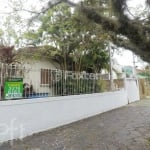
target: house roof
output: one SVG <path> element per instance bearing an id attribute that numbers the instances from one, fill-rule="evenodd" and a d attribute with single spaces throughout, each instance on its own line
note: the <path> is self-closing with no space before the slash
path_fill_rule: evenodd
<path id="1" fill-rule="evenodd" d="M 51 51 L 52 53 L 55 49 L 55 51 L 57 50 L 53 47 L 51 46 L 39 46 L 37 47 L 27 47 L 21 48 L 17 50 L 17 55 L 18 59 L 28 59 L 41 60 L 48 61 L 54 64 L 56 64 L 54 65 L 58 68 L 60 68 L 58 62 L 53 58 L 55 57 L 51 55 Z"/>
<path id="2" fill-rule="evenodd" d="M 49 60 L 50 56 L 50 51 L 54 51 L 56 49 L 54 47 L 46 45 L 46 46 L 31 47 L 26 47 L 18 49 L 17 52 L 18 56 L 22 56 L 26 57 L 30 58 L 29 57 L 33 58 L 34 57 L 38 57 L 38 55 L 41 59 L 41 56 L 45 58 L 48 58 Z"/>

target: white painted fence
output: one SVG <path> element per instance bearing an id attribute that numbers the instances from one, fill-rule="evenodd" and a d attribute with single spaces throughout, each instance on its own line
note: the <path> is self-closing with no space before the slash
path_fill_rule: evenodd
<path id="1" fill-rule="evenodd" d="M 28 135 L 53 128 L 73 122 L 79 120 L 110 110 L 126 105 L 128 103 L 127 98 L 126 92 L 123 90 L 120 91 L 96 94 L 78 95 L 74 96 L 54 97 L 34 99 L 27 100 L 9 101 L 1 101 L 0 104 L 0 142 L 18 138 L 24 137 Z"/>

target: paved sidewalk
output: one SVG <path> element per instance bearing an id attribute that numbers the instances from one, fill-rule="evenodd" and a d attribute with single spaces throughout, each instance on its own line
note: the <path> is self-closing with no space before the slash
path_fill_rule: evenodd
<path id="1" fill-rule="evenodd" d="M 150 150 L 150 100 L 144 100 L 146 101 L 141 101 L 137 103 L 134 103 L 124 107 L 108 112 L 78 122 L 68 125 L 55 129 L 41 133 L 26 138 L 22 141 L 15 141 L 12 147 L 8 142 L 0 146 L 0 150 Z"/>

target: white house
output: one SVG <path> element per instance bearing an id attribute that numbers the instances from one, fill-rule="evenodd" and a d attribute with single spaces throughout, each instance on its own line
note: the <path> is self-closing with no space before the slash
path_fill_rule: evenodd
<path id="1" fill-rule="evenodd" d="M 51 62 L 53 61 L 48 61 L 43 59 L 39 60 L 34 60 L 27 58 L 23 65 L 24 69 L 25 67 L 24 71 L 24 75 L 23 82 L 25 83 L 29 83 L 27 84 L 33 85 L 33 88 L 36 92 L 41 93 L 46 93 L 44 92 L 49 93 L 50 91 L 50 85 L 52 81 L 51 79 L 50 81 L 50 79 L 52 75 L 52 70 L 57 70 L 58 68 L 56 64 L 57 63 Z"/>
<path id="2" fill-rule="evenodd" d="M 56 62 L 41 55 L 40 57 L 40 54 L 37 58 L 37 53 L 38 55 L 39 51 L 37 48 L 32 47 L 28 47 L 28 48 L 18 51 L 18 55 L 17 57 L 19 64 L 17 62 L 16 68 L 16 72 L 15 74 L 16 76 L 18 71 L 18 76 L 24 77 L 23 78 L 23 83 L 26 83 L 26 85 L 32 85 L 33 87 L 33 91 L 35 91 L 37 93 L 46 93 L 52 95 L 52 91 L 53 93 L 51 86 L 55 85 L 54 84 L 53 80 L 54 78 L 54 72 L 57 72 L 58 69 L 60 69 L 60 65 Z M 18 66 L 20 67 L 17 67 Z"/>

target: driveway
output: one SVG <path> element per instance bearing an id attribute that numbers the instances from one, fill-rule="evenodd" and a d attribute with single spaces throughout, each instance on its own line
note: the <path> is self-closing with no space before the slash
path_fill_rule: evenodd
<path id="1" fill-rule="evenodd" d="M 6 143 L 0 146 L 0 150 L 150 150 L 150 100 L 143 100 L 137 103 L 133 103 L 127 106 L 114 110 L 105 113 L 74 123 L 58 128 L 44 132 L 25 138 L 21 142 L 20 140 L 9 143 Z"/>

